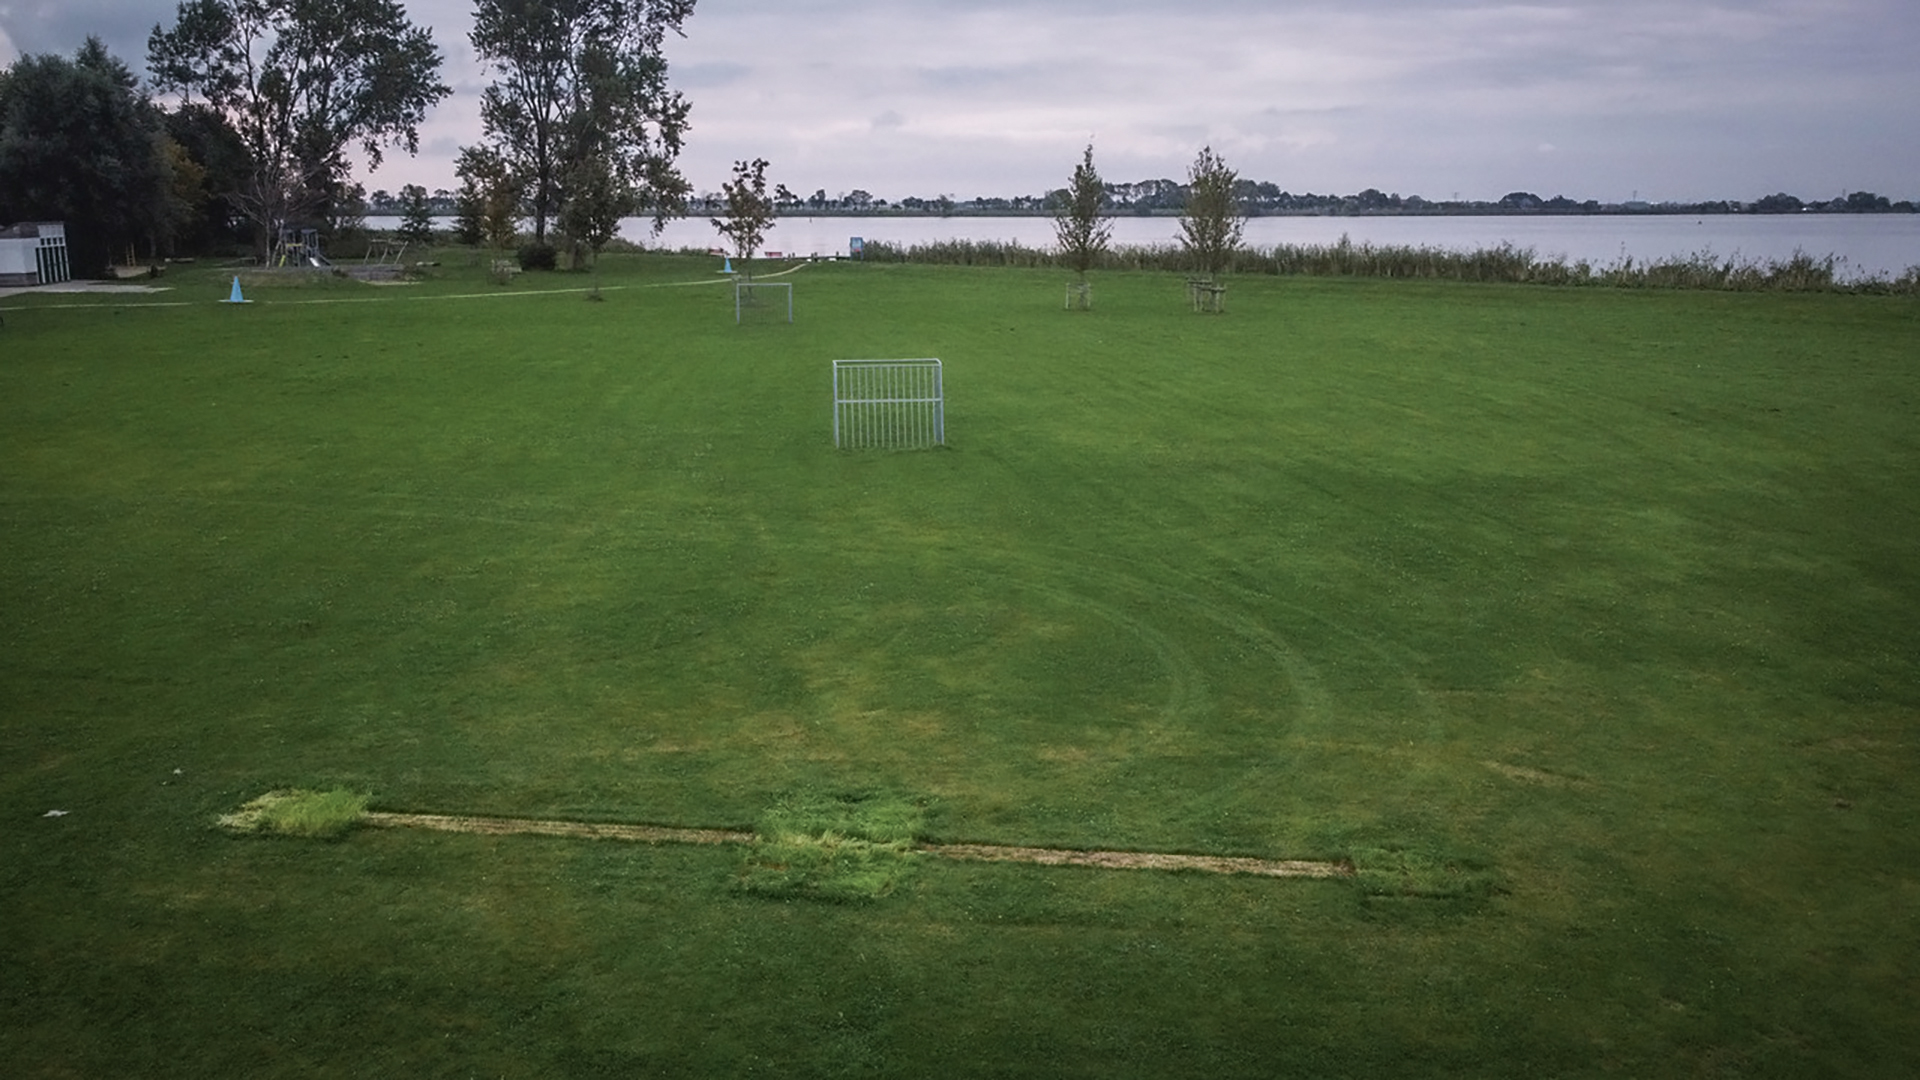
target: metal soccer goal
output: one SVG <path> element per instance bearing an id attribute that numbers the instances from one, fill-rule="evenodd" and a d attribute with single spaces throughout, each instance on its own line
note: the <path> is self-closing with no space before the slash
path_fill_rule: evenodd
<path id="1" fill-rule="evenodd" d="M 833 362 L 834 438 L 836 447 L 866 449 L 906 449 L 945 445 L 943 374 L 940 359 L 909 359 L 905 360 L 837 360 Z"/>
<path id="2" fill-rule="evenodd" d="M 783 282 L 776 283 L 736 281 L 734 286 L 735 296 L 736 324 L 741 323 L 743 307 L 748 308 L 757 306 L 757 294 L 754 290 L 785 290 L 786 310 L 786 322 L 793 323 L 793 301 L 792 284 Z"/>

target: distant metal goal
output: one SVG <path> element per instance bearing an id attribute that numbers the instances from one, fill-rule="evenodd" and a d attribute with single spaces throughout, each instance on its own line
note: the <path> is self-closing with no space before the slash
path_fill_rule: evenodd
<path id="1" fill-rule="evenodd" d="M 793 301 L 792 284 L 783 282 L 775 283 L 740 281 L 736 280 L 735 288 L 736 325 L 742 321 L 743 308 L 752 308 L 758 306 L 756 290 L 785 290 L 786 308 L 786 322 L 793 323 Z"/>
<path id="2" fill-rule="evenodd" d="M 909 449 L 945 445 L 943 370 L 939 359 L 907 359 L 903 360 L 837 360 L 833 362 L 834 438 L 836 447 L 855 449 Z"/>

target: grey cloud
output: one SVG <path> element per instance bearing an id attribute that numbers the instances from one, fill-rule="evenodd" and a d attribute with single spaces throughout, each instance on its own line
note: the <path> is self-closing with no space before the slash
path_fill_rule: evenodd
<path id="1" fill-rule="evenodd" d="M 1213 142 L 1242 173 L 1305 191 L 1381 189 L 1493 197 L 1515 188 L 1608 198 L 1635 188 L 1664 197 L 1716 197 L 1849 184 L 1909 198 L 1920 166 L 1920 125 L 1909 104 L 1920 96 L 1920 13 L 1911 0 L 1226 0 L 1195 8 L 1150 0 L 925 0 L 911 5 L 870 0 L 701 0 L 682 39 L 668 41 L 672 80 L 696 108 L 684 163 L 689 176 L 720 175 L 734 158 L 768 156 L 794 186 L 915 192 L 1040 190 L 1060 183 L 1090 132 L 1104 171 L 1119 176 L 1178 175 L 1201 142 Z M 147 31 L 173 19 L 176 0 L 0 0 L 0 29 L 21 52 L 73 52 L 91 29 L 135 70 L 143 72 Z M 427 158 L 478 138 L 478 77 L 464 44 L 472 0 L 405 0 L 412 20 L 434 28 L 458 94 L 429 117 L 422 161 L 390 158 L 381 182 L 447 185 L 451 163 Z"/>
<path id="2" fill-rule="evenodd" d="M 146 39 L 156 24 L 172 25 L 178 0 L 65 0 L 61 2 L 0 5 L 0 26 L 21 54 L 73 54 L 89 35 L 99 37 L 112 53 L 138 73 L 145 73 Z"/>
<path id="3" fill-rule="evenodd" d="M 1030 84 L 1043 76 L 1035 69 L 1013 66 L 946 66 L 916 68 L 914 74 L 917 82 L 930 89 L 944 93 L 963 91 L 979 91 L 1011 87 L 1018 84 Z"/>
<path id="4" fill-rule="evenodd" d="M 746 81 L 754 74 L 754 69 L 744 64 L 724 61 L 712 61 L 670 66 L 670 78 L 675 85 L 687 89 L 709 89 L 735 85 Z"/>

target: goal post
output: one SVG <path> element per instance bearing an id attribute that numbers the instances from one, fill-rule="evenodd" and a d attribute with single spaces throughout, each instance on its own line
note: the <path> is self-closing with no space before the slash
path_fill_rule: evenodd
<path id="1" fill-rule="evenodd" d="M 833 360 L 834 417 L 833 424 L 835 447 L 852 449 L 911 449 L 945 445 L 943 368 L 939 359 L 904 359 L 896 360 Z"/>
<path id="2" fill-rule="evenodd" d="M 756 306 L 757 296 L 754 290 L 784 290 L 786 303 L 786 322 L 793 323 L 793 297 L 792 284 L 784 282 L 756 282 L 735 280 L 734 286 L 736 325 L 742 321 L 743 308 Z"/>

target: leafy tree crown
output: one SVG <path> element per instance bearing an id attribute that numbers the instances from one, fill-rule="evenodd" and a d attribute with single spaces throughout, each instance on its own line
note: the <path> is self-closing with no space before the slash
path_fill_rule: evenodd
<path id="1" fill-rule="evenodd" d="M 1235 194 L 1236 173 L 1208 146 L 1203 148 L 1189 170 L 1187 202 L 1180 221 L 1182 245 L 1199 270 L 1210 275 L 1224 271 L 1242 242 L 1245 218 L 1240 214 Z"/>
<path id="2" fill-rule="evenodd" d="M 1094 165 L 1091 143 L 1085 149 L 1082 162 L 1075 168 L 1067 188 L 1057 196 L 1054 224 L 1057 242 L 1067 262 L 1082 279 L 1108 246 L 1111 238 L 1112 224 L 1101 214 L 1106 202 L 1105 186 Z"/>

